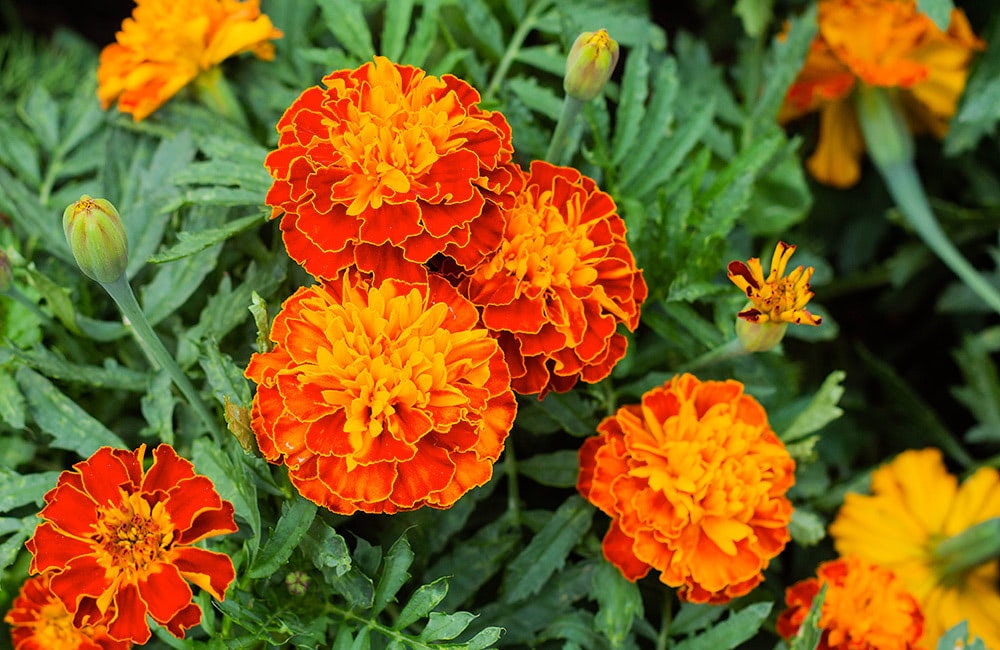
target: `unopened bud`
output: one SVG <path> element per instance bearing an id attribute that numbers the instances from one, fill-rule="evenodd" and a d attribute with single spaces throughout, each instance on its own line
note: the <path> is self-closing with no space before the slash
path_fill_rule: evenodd
<path id="1" fill-rule="evenodd" d="M 753 322 L 737 317 L 735 326 L 737 337 L 747 352 L 764 352 L 773 349 L 783 338 L 788 326 L 787 322 L 766 321 L 762 322 Z"/>
<path id="2" fill-rule="evenodd" d="M 6 293 L 12 284 L 12 269 L 10 261 L 4 250 L 0 250 L 0 294 Z"/>
<path id="3" fill-rule="evenodd" d="M 605 28 L 594 32 L 583 32 L 575 41 L 567 58 L 564 88 L 566 94 L 580 101 L 589 101 L 600 94 L 613 72 L 619 57 L 619 44 L 611 38 Z"/>
<path id="4" fill-rule="evenodd" d="M 127 236 L 116 208 L 107 200 L 83 195 L 80 200 L 66 208 L 63 217 L 64 232 L 76 262 L 85 275 L 97 281 L 106 284 L 115 281 L 124 274 L 128 259 L 128 245 Z"/>
<path id="5" fill-rule="evenodd" d="M 304 595 L 308 589 L 310 581 L 308 577 L 304 572 L 298 571 L 292 571 L 287 574 L 285 578 L 286 587 L 289 593 L 296 596 Z"/>

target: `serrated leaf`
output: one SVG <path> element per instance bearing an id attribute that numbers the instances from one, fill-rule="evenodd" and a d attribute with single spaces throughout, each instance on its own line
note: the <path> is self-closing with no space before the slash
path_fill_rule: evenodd
<path id="1" fill-rule="evenodd" d="M 608 562 L 598 564 L 593 575 L 593 589 L 599 608 L 594 620 L 595 628 L 606 637 L 612 648 L 619 648 L 624 646 L 634 619 L 643 617 L 642 599 L 637 583 L 627 580 L 618 568 Z"/>
<path id="2" fill-rule="evenodd" d="M 927 15 L 941 31 L 947 31 L 951 21 L 951 13 L 954 8 L 953 0 L 918 0 L 917 6 L 919 11 Z"/>
<path id="3" fill-rule="evenodd" d="M 23 429 L 25 425 L 26 402 L 12 375 L 5 370 L 0 369 L 0 417 L 12 428 L 18 430 Z"/>
<path id="4" fill-rule="evenodd" d="M 257 225 L 262 225 L 266 220 L 263 214 L 253 214 L 228 223 L 224 226 L 217 228 L 200 229 L 193 231 L 183 231 L 178 233 L 178 243 L 150 257 L 147 261 L 151 263 L 160 263 L 172 261 L 194 254 L 228 239 Z"/>
<path id="5" fill-rule="evenodd" d="M 453 551 L 436 562 L 425 574 L 425 580 L 441 577 L 449 577 L 449 591 L 442 604 L 443 609 L 455 609 L 473 595 L 487 582 L 500 572 L 519 542 L 519 536 L 512 530 L 509 518 L 503 517 L 480 528 L 473 537 L 457 543 Z"/>
<path id="6" fill-rule="evenodd" d="M 0 495 L 0 512 L 7 512 L 21 506 L 31 503 L 41 505 L 44 494 L 55 485 L 60 472 L 53 471 L 24 475 L 19 474 L 11 469 L 0 467 L 0 485 L 3 485 L 3 491 Z"/>
<path id="7" fill-rule="evenodd" d="M 46 151 L 52 152 L 57 149 L 59 138 L 59 127 L 58 104 L 42 84 L 36 84 L 27 96 L 22 117 L 28 125 Z"/>
<path id="8" fill-rule="evenodd" d="M 822 638 L 823 631 L 819 626 L 821 612 L 828 588 L 828 583 L 824 583 L 814 598 L 809 610 L 798 631 L 789 643 L 789 650 L 816 650 Z"/>
<path id="9" fill-rule="evenodd" d="M 820 542 L 826 535 L 826 529 L 825 522 L 817 514 L 806 508 L 797 507 L 793 510 L 789 526 L 789 531 L 794 541 L 803 546 L 812 546 Z"/>
<path id="10" fill-rule="evenodd" d="M 993 21 L 989 33 L 983 35 L 983 39 L 987 44 L 987 49 L 978 59 L 968 79 L 956 114 L 949 122 L 949 129 L 944 141 L 944 153 L 949 156 L 954 156 L 971 149 L 985 136 L 995 133 L 997 122 L 1000 118 L 1000 21 Z"/>
<path id="11" fill-rule="evenodd" d="M 558 120 L 562 109 L 563 100 L 549 88 L 541 85 L 534 78 L 516 77 L 506 81 L 507 88 L 527 106 L 533 110 L 544 115 L 554 121 Z"/>
<path id="12" fill-rule="evenodd" d="M 288 558 L 298 545 L 315 518 L 318 505 L 300 496 L 290 502 L 285 502 L 282 507 L 282 512 L 276 527 L 272 532 L 263 548 L 247 573 L 248 577 L 252 579 L 270 577 Z"/>
<path id="13" fill-rule="evenodd" d="M 169 374 L 163 369 L 147 382 L 147 391 L 140 401 L 140 409 L 147 423 L 147 427 L 143 430 L 142 434 L 154 437 L 167 444 L 174 445 L 173 419 L 174 407 L 177 401 L 172 389 L 172 380 Z"/>
<path id="14" fill-rule="evenodd" d="M 707 627 L 720 618 L 726 610 L 725 606 L 684 602 L 671 622 L 670 631 L 675 637 L 687 635 Z"/>
<path id="15" fill-rule="evenodd" d="M 488 49 L 495 59 L 499 59 L 506 47 L 506 42 L 500 22 L 493 14 L 488 3 L 483 0 L 464 0 L 461 7 L 473 36 Z"/>
<path id="16" fill-rule="evenodd" d="M 242 368 L 235 363 L 231 357 L 220 350 L 218 344 L 213 337 L 202 345 L 203 355 L 199 357 L 199 362 L 218 402 L 223 405 L 227 396 L 231 402 L 242 404 L 249 404 L 252 398 L 248 381 L 244 377 Z"/>
<path id="17" fill-rule="evenodd" d="M 258 507 L 256 485 L 249 475 L 247 463 L 264 461 L 245 456 L 241 453 L 230 456 L 223 447 L 212 442 L 208 438 L 200 437 L 192 444 L 192 459 L 199 473 L 211 479 L 220 495 L 233 503 L 236 514 L 249 523 L 254 534 L 252 538 L 254 545 L 258 544 L 261 531 L 261 521 Z"/>
<path id="18" fill-rule="evenodd" d="M 503 635 L 504 629 L 500 627 L 491 626 L 483 629 L 479 632 L 467 642 L 467 650 L 484 650 L 487 648 L 492 648 L 501 637 Z"/>
<path id="19" fill-rule="evenodd" d="M 594 511 L 592 506 L 578 495 L 573 495 L 554 512 L 549 520 L 515 559 L 510 564 L 504 578 L 501 601 L 505 603 L 514 603 L 529 597 L 538 592 L 553 573 L 563 566 L 570 551 L 579 541 L 590 526 Z"/>
<path id="20" fill-rule="evenodd" d="M 448 581 L 446 577 L 442 577 L 429 584 L 420 586 L 414 593 L 402 610 L 393 625 L 393 629 L 401 630 L 429 615 L 432 610 L 443 600 L 448 590 Z"/>
<path id="21" fill-rule="evenodd" d="M 773 607 L 773 602 L 764 602 L 751 605 L 738 612 L 731 612 L 727 619 L 698 635 L 685 640 L 675 645 L 673 650 L 729 650 L 750 639 L 756 634 Z"/>
<path id="22" fill-rule="evenodd" d="M 65 395 L 43 376 L 26 367 L 20 367 L 16 373 L 16 380 L 27 402 L 29 414 L 42 430 L 52 436 L 51 446 L 76 452 L 81 458 L 87 458 L 103 445 L 121 449 L 127 448 L 124 442 L 102 424 L 78 406 L 75 402 Z"/>
<path id="23" fill-rule="evenodd" d="M 409 31 L 414 1 L 410 0 L 395 0 L 386 4 L 380 41 L 381 53 L 392 61 L 398 61 L 406 45 L 406 37 Z"/>
<path id="24" fill-rule="evenodd" d="M 737 0 L 733 10 L 740 19 L 747 34 L 755 38 L 761 36 L 770 22 L 772 15 L 774 0 Z"/>
<path id="25" fill-rule="evenodd" d="M 544 411 L 567 432 L 575 436 L 586 437 L 596 434 L 597 421 L 592 415 L 596 408 L 596 404 L 586 402 L 576 390 L 565 393 L 550 392 L 539 404 Z"/>
<path id="26" fill-rule="evenodd" d="M 72 363 L 43 346 L 31 350 L 11 349 L 11 355 L 48 377 L 57 380 L 84 384 L 97 388 L 105 388 L 137 392 L 143 390 L 149 378 L 149 373 L 137 371 L 119 365 L 111 359 L 106 360 L 104 367 Z"/>
<path id="27" fill-rule="evenodd" d="M 647 163 L 657 149 L 662 146 L 664 137 L 671 127 L 674 115 L 674 105 L 679 85 L 675 59 L 667 59 L 659 68 L 652 82 L 653 93 L 648 106 L 644 112 L 640 130 L 642 136 L 635 145 L 628 149 L 622 164 L 619 179 L 620 186 L 623 191 L 641 179 L 649 170 Z"/>
<path id="28" fill-rule="evenodd" d="M 351 569 L 352 562 L 347 544 L 343 537 L 321 519 L 316 519 L 312 527 L 304 538 L 301 547 L 310 558 L 316 568 L 321 570 L 332 569 L 337 576 L 341 576 Z"/>
<path id="29" fill-rule="evenodd" d="M 786 443 L 795 441 L 819 430 L 843 414 L 843 410 L 837 405 L 844 392 L 842 383 L 847 374 L 842 371 L 834 371 L 828 375 L 819 389 L 803 412 L 798 415 L 780 437 Z"/>
<path id="30" fill-rule="evenodd" d="M 367 20 L 363 12 L 363 4 L 350 0 L 317 0 L 321 10 L 321 14 L 327 27 L 345 49 L 362 61 L 369 61 L 376 54 Z"/>
<path id="31" fill-rule="evenodd" d="M 518 471 L 539 483 L 551 487 L 568 488 L 575 487 L 579 470 L 578 454 L 576 450 L 560 450 L 555 452 L 539 454 L 527 459 L 518 461 Z"/>
<path id="32" fill-rule="evenodd" d="M 417 640 L 428 642 L 451 640 L 460 635 L 477 616 L 467 612 L 458 612 L 450 614 L 445 614 L 437 612 L 432 612 L 424 629 L 419 636 Z"/>
<path id="33" fill-rule="evenodd" d="M 29 264 L 26 270 L 28 280 L 31 285 L 41 296 L 45 300 L 52 312 L 67 329 L 74 333 L 81 333 L 77 321 L 77 313 L 71 297 L 70 290 L 55 283 L 46 276 L 36 271 L 33 264 Z M 0 176 L 4 170 L 0 168 Z"/>
<path id="34" fill-rule="evenodd" d="M 970 634 L 968 628 L 968 622 L 963 620 L 946 631 L 940 638 L 936 647 L 939 650 L 955 650 L 960 647 L 963 650 L 989 650 L 984 641 L 978 637 Z"/>
<path id="35" fill-rule="evenodd" d="M 4 572 L 16 559 L 21 551 L 23 551 L 25 540 L 32 535 L 39 520 L 34 513 L 19 520 L 20 524 L 19 528 L 0 545 L 0 572 Z"/>
<path id="36" fill-rule="evenodd" d="M 969 443 L 1000 441 L 1000 404 L 993 400 L 1000 400 L 1000 379 L 992 357 L 1000 345 L 997 339 L 1000 328 L 991 328 L 976 335 L 965 337 L 961 348 L 953 353 L 965 380 L 965 386 L 952 388 L 952 394 L 975 416 L 977 423 L 964 436 Z"/>
<path id="37" fill-rule="evenodd" d="M 628 53 L 626 60 L 619 96 L 612 147 L 612 160 L 615 165 L 621 164 L 639 136 L 644 108 L 648 93 L 648 79 L 649 75 L 648 48 L 638 47 Z"/>
<path id="38" fill-rule="evenodd" d="M 394 600 L 395 595 L 406 582 L 410 575 L 408 570 L 414 559 L 414 554 L 407 539 L 404 535 L 394 543 L 385 556 L 382 569 L 377 583 L 373 600 L 372 615 L 376 616 L 383 611 L 390 601 Z"/>
<path id="39" fill-rule="evenodd" d="M 417 21 L 411 37 L 408 41 L 404 52 L 399 59 L 400 63 L 424 68 L 427 56 L 435 42 L 439 27 L 438 14 L 441 0 L 428 0 L 423 3 L 420 17 Z"/>

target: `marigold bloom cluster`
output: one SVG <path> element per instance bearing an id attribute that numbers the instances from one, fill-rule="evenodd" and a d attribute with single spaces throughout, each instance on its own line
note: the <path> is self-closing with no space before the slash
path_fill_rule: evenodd
<path id="1" fill-rule="evenodd" d="M 794 482 L 795 462 L 769 426 L 764 408 L 736 381 L 701 381 L 689 374 L 676 377 L 643 395 L 641 404 L 622 407 L 598 426 L 599 436 L 586 440 L 579 453 L 580 471 L 577 487 L 581 494 L 613 519 L 603 542 L 604 555 L 630 580 L 637 580 L 655 568 L 665 584 L 679 588 L 679 597 L 692 602 L 722 603 L 747 593 L 762 580 L 762 571 L 790 539 L 788 527 L 793 507 L 785 495 Z"/>
<path id="2" fill-rule="evenodd" d="M 433 275 L 423 284 L 390 279 L 375 283 L 354 270 L 326 283 L 300 289 L 287 300 L 271 328 L 274 350 L 253 356 L 245 374 L 259 385 L 252 412 L 252 424 L 265 458 L 288 465 L 290 479 L 305 497 L 338 513 L 370 512 L 392 513 L 425 505 L 446 509 L 470 488 L 484 484 L 490 477 L 516 413 L 516 405 L 503 355 L 496 341 L 479 326 L 477 309 L 444 280 Z"/>
<path id="3" fill-rule="evenodd" d="M 152 466 L 144 471 L 145 444 L 133 451 L 103 447 L 59 476 L 56 487 L 47 493 L 39 516 L 43 521 L 26 544 L 31 555 L 30 572 L 50 574 L 49 587 L 79 626 L 105 624 L 107 635 L 116 640 L 146 643 L 151 635 L 146 616 L 165 626 L 170 633 L 182 639 L 186 629 L 201 622 L 201 611 L 187 582 L 197 585 L 221 601 L 235 574 L 230 557 L 194 546 L 199 540 L 236 531 L 232 504 L 221 499 L 209 478 L 195 474 L 193 465 L 163 443 L 154 449 Z"/>
<path id="4" fill-rule="evenodd" d="M 827 586 L 818 624 L 823 633 L 816 650 L 919 650 L 925 647 L 919 643 L 923 634 L 924 618 L 915 597 L 904 588 L 898 578 L 890 571 L 876 564 L 852 556 L 822 563 L 817 570 L 817 577 L 800 581 L 786 589 L 785 600 L 788 608 L 779 615 L 777 622 L 777 632 L 786 639 L 790 639 L 798 632 L 822 586 Z"/>
<path id="5" fill-rule="evenodd" d="M 100 618 L 95 607 L 89 614 L 79 614 L 80 624 L 74 624 L 74 617 L 50 589 L 51 572 L 47 572 L 30 578 L 23 583 L 19 594 L 14 600 L 11 608 L 3 620 L 11 626 L 11 636 L 14 650 L 127 650 L 133 644 L 125 641 L 117 641 L 109 637 L 105 624 L 90 622 Z"/>
<path id="6" fill-rule="evenodd" d="M 846 187 L 856 183 L 860 175 L 860 160 L 864 145 L 851 94 L 858 83 L 898 89 L 902 107 L 914 131 L 929 131 L 939 137 L 943 136 L 964 87 L 972 54 L 985 46 L 973 33 L 961 9 L 953 9 L 949 29 L 942 32 L 928 16 L 918 11 L 916 0 L 820 0 L 818 17 L 819 29 L 800 74 L 788 91 L 779 119 L 785 122 L 815 110 L 820 110 L 819 141 L 815 152 L 806 163 L 816 180 L 838 187 Z"/>
<path id="7" fill-rule="evenodd" d="M 805 310 L 805 306 L 813 296 L 809 283 L 815 268 L 798 266 L 786 276 L 787 265 L 796 247 L 779 240 L 771 260 L 769 273 L 765 277 L 760 258 L 751 258 L 745 263 L 741 261 L 730 262 L 728 266 L 728 278 L 745 293 L 751 304 L 747 308 L 738 313 L 738 317 L 752 323 L 789 323 L 813 325 L 821 324 L 822 318 Z"/>
<path id="8" fill-rule="evenodd" d="M 135 121 L 143 120 L 200 75 L 237 53 L 250 52 L 262 59 L 273 60 L 274 49 L 270 41 L 283 35 L 259 9 L 259 0 L 186 0 L 179 2 L 168 0 L 137 0 L 132 17 L 124 20 L 115 42 L 105 47 L 100 56 L 98 72 L 98 96 L 105 110 L 117 99 L 119 111 L 132 114 Z"/>
<path id="9" fill-rule="evenodd" d="M 997 587 L 1000 576 L 1000 561 L 995 559 L 980 565 L 959 576 L 940 576 L 933 548 L 940 542 L 992 517 L 1000 516 L 1000 474 L 993 468 L 980 468 L 961 484 L 945 468 L 940 451 L 933 449 L 905 451 L 872 473 L 871 495 L 849 493 L 829 530 L 840 555 L 855 555 L 893 571 L 919 602 L 927 622 L 922 642 L 932 648 L 942 633 L 962 620 L 967 620 L 970 633 L 980 637 L 991 648 L 1000 647 L 1000 594 Z"/>

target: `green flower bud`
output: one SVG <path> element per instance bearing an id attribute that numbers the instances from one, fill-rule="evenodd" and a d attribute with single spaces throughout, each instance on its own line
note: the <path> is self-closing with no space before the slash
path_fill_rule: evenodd
<path id="1" fill-rule="evenodd" d="M 10 260 L 4 251 L 0 249 L 0 294 L 5 293 L 9 290 L 12 285 L 12 270 Z"/>
<path id="2" fill-rule="evenodd" d="M 287 574 L 285 578 L 286 587 L 289 593 L 296 596 L 304 595 L 307 591 L 310 583 L 309 577 L 304 572 L 298 571 L 292 571 Z"/>
<path id="3" fill-rule="evenodd" d="M 80 200 L 66 208 L 63 217 L 64 232 L 78 266 L 88 277 L 105 284 L 113 282 L 122 276 L 126 269 L 128 258 L 128 245 L 127 236 L 116 208 L 107 200 L 83 195 Z"/>
<path id="4" fill-rule="evenodd" d="M 757 322 L 748 321 L 742 318 L 737 318 L 735 328 L 738 339 L 747 352 L 762 352 L 770 350 L 780 343 L 783 338 L 788 326 L 787 322 L 777 322 L 773 321 Z"/>
<path id="5" fill-rule="evenodd" d="M 567 95 L 581 101 L 589 101 L 600 94 L 613 72 L 619 57 L 619 44 L 611 38 L 605 29 L 601 29 L 596 32 L 583 32 L 575 41 L 567 58 L 564 82 L 564 89 Z"/>

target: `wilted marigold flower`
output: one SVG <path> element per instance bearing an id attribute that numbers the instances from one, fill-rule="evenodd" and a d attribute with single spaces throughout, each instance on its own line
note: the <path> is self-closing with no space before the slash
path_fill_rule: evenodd
<path id="1" fill-rule="evenodd" d="M 794 482 L 795 463 L 768 423 L 764 409 L 736 380 L 703 382 L 687 373 L 645 393 L 640 404 L 623 407 L 598 425 L 599 436 L 587 439 L 579 451 L 580 471 L 577 486 L 581 494 L 613 519 L 602 544 L 605 557 L 633 581 L 645 576 L 651 568 L 660 571 L 661 582 L 678 589 L 680 598 L 693 602 L 723 603 L 749 592 L 762 580 L 762 571 L 790 539 L 788 527 L 793 507 L 785 494 Z"/>
<path id="2" fill-rule="evenodd" d="M 315 277 L 331 279 L 348 266 L 418 281 L 420 265 L 442 252 L 466 269 L 496 248 L 502 227 L 501 207 L 509 207 L 522 179 L 512 161 L 511 130 L 502 114 L 478 108 L 479 94 L 469 84 L 451 75 L 430 76 L 418 68 L 394 64 L 382 56 L 356 69 L 332 72 L 322 80 L 327 88 L 311 87 L 294 101 L 277 124 L 278 148 L 267 156 L 264 164 L 275 180 L 266 198 L 275 216 L 284 211 L 281 227 L 288 254 Z"/>
<path id="3" fill-rule="evenodd" d="M 751 258 L 745 263 L 741 261 L 730 262 L 728 266 L 728 278 L 744 292 L 751 304 L 737 316 L 751 323 L 789 323 L 813 325 L 820 325 L 823 319 L 805 310 L 805 306 L 813 296 L 809 283 L 815 268 L 798 266 L 786 276 L 787 265 L 796 247 L 779 240 L 771 260 L 769 273 L 766 278 L 759 258 Z"/>
<path id="4" fill-rule="evenodd" d="M 113 640 L 108 636 L 106 626 L 99 622 L 102 617 L 91 602 L 91 612 L 78 611 L 79 624 L 74 624 L 74 617 L 50 589 L 49 583 L 52 573 L 42 573 L 25 581 L 4 620 L 11 626 L 11 635 L 14 650 L 125 650 L 131 647 L 131 642 Z"/>
<path id="5" fill-rule="evenodd" d="M 995 558 L 956 575 L 942 572 L 935 551 L 939 544 L 979 523 L 1000 515 L 1000 473 L 991 468 L 980 468 L 961 484 L 946 470 L 939 449 L 907 450 L 871 474 L 871 496 L 849 492 L 829 531 L 840 555 L 856 555 L 893 571 L 920 603 L 926 622 L 922 644 L 934 648 L 944 631 L 967 619 L 970 633 L 981 638 L 989 648 L 1000 648 L 1000 595 L 997 584 L 1000 579 L 1000 560 Z"/>
<path id="6" fill-rule="evenodd" d="M 820 613 L 819 627 L 823 632 L 816 650 L 918 650 L 924 647 L 919 643 L 923 633 L 924 618 L 917 601 L 903 586 L 896 576 L 890 570 L 852 556 L 822 563 L 817 570 L 817 578 L 810 578 L 799 582 L 786 589 L 785 600 L 788 608 L 779 615 L 777 622 L 777 632 L 788 641 L 798 632 L 822 586 L 828 585 Z"/>
<path id="7" fill-rule="evenodd" d="M 353 270 L 328 283 L 301 288 L 286 301 L 271 327 L 272 352 L 253 354 L 245 375 L 259 385 L 252 406 L 252 425 L 262 454 L 271 462 L 287 464 L 290 479 L 304 497 L 337 513 L 348 514 L 358 511 L 389 514 L 425 506 L 448 508 L 467 491 L 488 481 L 515 416 L 516 404 L 504 358 L 496 341 L 478 323 L 478 312 L 447 282 L 436 275 L 418 284 L 390 278 L 375 283 Z"/>
<path id="8" fill-rule="evenodd" d="M 626 241 L 626 228 L 611 197 L 598 189 L 596 183 L 576 170 L 534 160 L 526 184 L 507 216 L 500 245 L 459 284 L 460 290 L 482 309 L 482 323 L 497 335 L 510 366 L 514 391 L 525 394 L 569 391 L 579 379 L 593 383 L 607 377 L 626 349 L 626 336 L 616 331 L 619 323 L 633 331 L 639 323 L 640 306 L 647 296 L 647 287 Z"/>
<path id="9" fill-rule="evenodd" d="M 206 538 L 236 531 L 232 504 L 221 499 L 210 479 L 195 474 L 192 463 L 178 456 L 172 447 L 163 443 L 153 450 L 153 464 L 144 471 L 145 444 L 133 451 L 103 447 L 59 476 L 56 486 L 44 496 L 46 504 L 39 514 L 43 521 L 25 545 L 33 556 L 29 567 L 32 573 L 51 572 L 50 589 L 76 618 L 98 611 L 111 638 L 143 644 L 151 637 L 146 614 L 181 639 L 186 629 L 201 622 L 201 613 L 186 579 L 221 601 L 235 574 L 231 559 L 224 554 L 199 548 L 192 544 Z"/>
<path id="10" fill-rule="evenodd" d="M 226 59 L 242 52 L 253 52 L 259 59 L 272 60 L 275 50 L 269 40 L 282 37 L 282 32 L 275 28 L 268 17 L 260 13 L 259 0 L 185 0 L 181 2 L 170 0 L 137 0 L 132 17 L 124 20 L 116 42 L 105 47 L 100 56 L 98 72 L 98 96 L 105 110 L 117 99 L 119 111 L 133 114 L 134 121 L 140 121 L 156 110 L 201 74 L 212 69 Z"/>
<path id="11" fill-rule="evenodd" d="M 940 138 L 944 135 L 964 87 L 972 54 L 985 46 L 973 33 L 965 15 L 960 9 L 953 9 L 949 29 L 942 32 L 927 15 L 918 11 L 916 0 L 820 0 L 818 14 L 819 30 L 797 79 L 788 91 L 778 120 L 786 121 L 820 109 L 820 128 L 817 148 L 806 164 L 816 180 L 840 188 L 855 184 L 860 176 L 860 159 L 864 146 L 852 95 L 857 84 L 898 89 L 904 111 L 914 131 L 930 131 Z"/>

